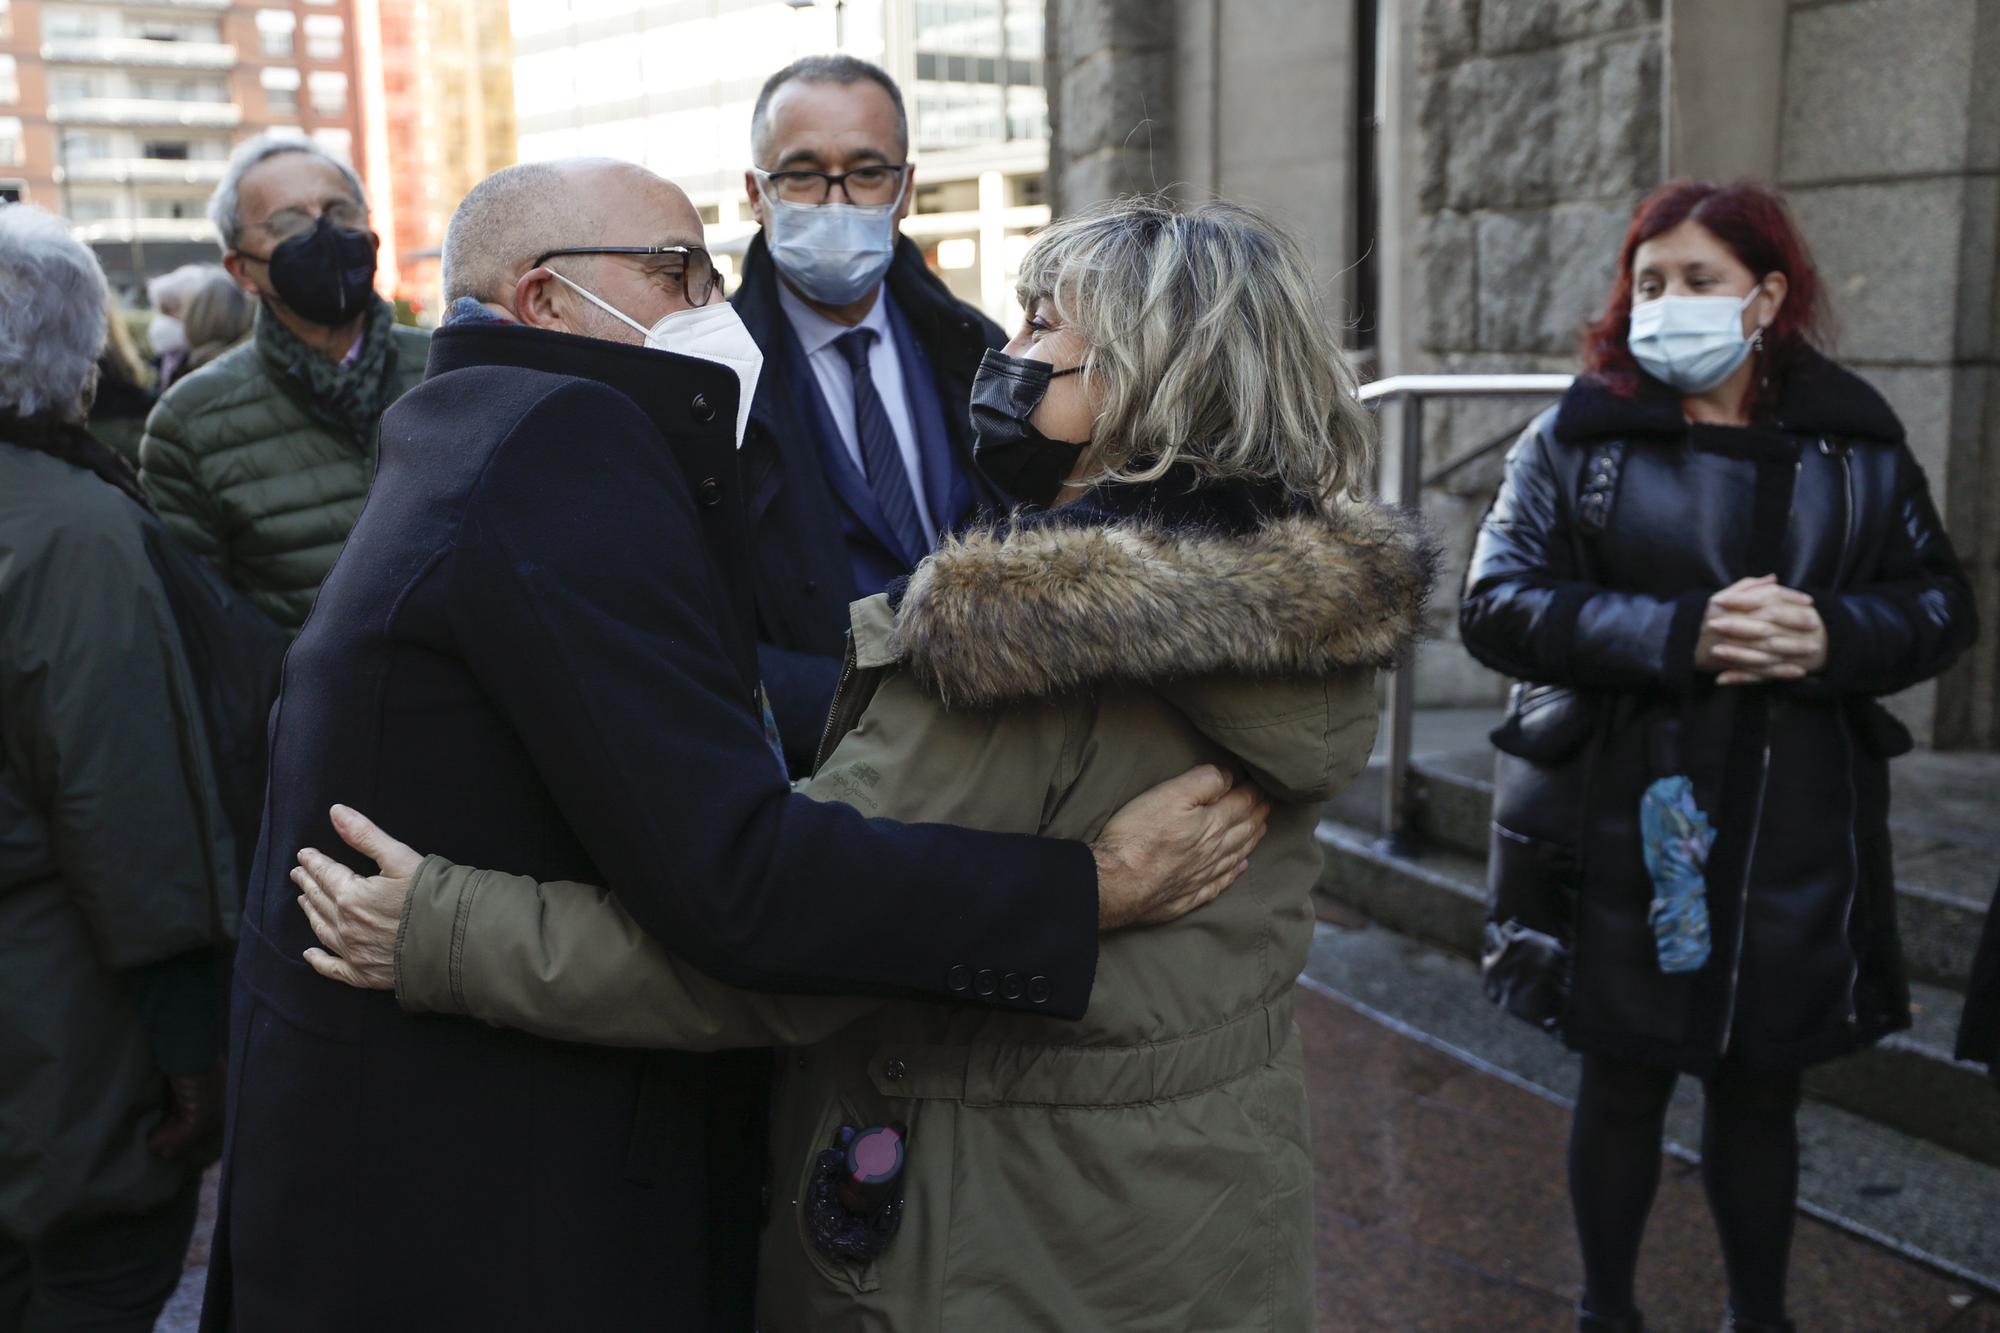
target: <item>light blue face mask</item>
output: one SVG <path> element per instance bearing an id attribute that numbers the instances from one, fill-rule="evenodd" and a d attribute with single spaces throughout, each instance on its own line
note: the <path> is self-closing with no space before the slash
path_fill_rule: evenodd
<path id="1" fill-rule="evenodd" d="M 910 181 L 907 171 L 896 201 L 877 206 L 829 203 L 813 205 L 788 203 L 778 199 L 763 172 L 757 174 L 769 221 L 768 241 L 774 262 L 796 289 L 810 300 L 832 306 L 846 305 L 861 299 L 881 281 L 893 258 L 897 236 L 896 214 Z"/>
<path id="2" fill-rule="evenodd" d="M 1752 350 L 1754 339 L 1743 334 L 1741 313 L 1763 290 L 1761 283 L 1742 299 L 1723 296 L 1662 296 L 1631 308 L 1627 346 L 1639 366 L 1647 373 L 1685 395 L 1703 394 L 1728 380 Z"/>

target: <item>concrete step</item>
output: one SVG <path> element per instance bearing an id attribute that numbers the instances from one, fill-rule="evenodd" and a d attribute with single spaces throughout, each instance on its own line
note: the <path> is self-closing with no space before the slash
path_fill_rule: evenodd
<path id="1" fill-rule="evenodd" d="M 1971 789 L 1990 804 L 1991 785 L 1959 770 L 1990 756 L 1925 755 L 1895 761 L 1891 824 L 1898 884 L 1898 919 L 1907 964 L 1916 979 L 1957 989 L 1965 987 L 2000 861 L 2000 823 L 1976 824 L 1965 794 Z M 1416 829 L 1428 847 L 1484 860 L 1493 794 L 1491 749 L 1458 749 L 1415 754 L 1411 767 L 1411 797 Z M 1378 828 L 1386 767 L 1375 762 L 1328 806 L 1329 815 L 1359 829 Z"/>
<path id="2" fill-rule="evenodd" d="M 1908 1133 L 1817 1100 L 1808 1100 L 1801 1112 L 1801 1209 L 1988 1290 L 2000 1292 L 2000 1191 L 2000 1170 Z M 1567 1107 L 1574 1104 L 1579 1061 L 1556 1041 L 1498 1012 L 1479 996 L 1475 966 L 1454 954 L 1413 941 L 1365 920 L 1348 929 L 1322 922 L 1301 984 L 1341 1001 L 1400 1032 Z M 1700 1093 L 1693 1080 L 1682 1080 L 1668 1118 L 1669 1151 L 1684 1161 L 1697 1160 L 1700 1132 Z M 1986 1115 L 1992 1117 L 1991 1088 Z"/>
<path id="3" fill-rule="evenodd" d="M 1914 1027 L 1853 1055 L 1815 1068 L 1807 1078 L 1812 1096 L 1991 1165 L 2000 1165 L 2000 1105 L 1982 1067 L 1953 1060 L 1951 1052 L 1963 1000 L 1959 992 L 1917 981 L 1912 988 Z M 1441 848 L 1414 858 L 1397 857 L 1379 849 L 1371 832 L 1328 818 L 1318 832 L 1327 856 L 1318 891 L 1398 934 L 1466 959 L 1476 959 L 1484 915 L 1484 863 L 1463 853 Z M 1475 983 L 1465 991 L 1465 1003 L 1486 1006 Z"/>

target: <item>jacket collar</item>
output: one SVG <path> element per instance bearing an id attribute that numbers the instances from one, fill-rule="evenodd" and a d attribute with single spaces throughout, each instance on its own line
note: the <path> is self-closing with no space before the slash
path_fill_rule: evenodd
<path id="1" fill-rule="evenodd" d="M 1438 556 L 1419 520 L 1375 503 L 1343 501 L 1322 512 L 1252 503 L 1201 519 L 1191 505 L 1172 515 L 1151 506 L 1102 505 L 1079 515 L 980 530 L 945 541 L 900 590 L 891 649 L 941 700 L 980 706 L 1067 693 L 1105 681 L 1146 682 L 1217 676 L 1316 678 L 1351 668 L 1392 666 L 1418 634 Z"/>
<path id="2" fill-rule="evenodd" d="M 921 250 L 907 237 L 900 237 L 885 282 L 920 345 L 932 347 L 960 340 L 983 350 L 987 343 L 978 315 L 956 299 L 925 264 Z M 779 296 L 780 277 L 761 232 L 753 237 L 745 256 L 742 281 L 736 294 L 730 297 L 749 333 L 771 361 L 782 344 L 785 318 Z M 768 426 L 777 412 L 776 400 L 782 389 L 775 376 L 763 376 L 753 400 L 752 417 Z"/>
<path id="3" fill-rule="evenodd" d="M 426 379 L 475 366 L 507 366 L 596 381 L 627 396 L 659 424 L 672 423 L 682 434 L 691 423 L 687 412 L 691 394 L 706 397 L 714 412 L 708 424 L 720 421 L 732 440 L 739 381 L 732 370 L 711 361 L 658 350 L 496 321 L 455 323 L 442 327 L 431 337 Z"/>
<path id="4" fill-rule="evenodd" d="M 1774 425 L 1784 432 L 1896 443 L 1904 438 L 1903 426 L 1887 403 L 1871 385 L 1809 346 L 1798 351 L 1781 387 Z M 1650 436 L 1681 436 L 1688 427 L 1677 395 L 1660 381 L 1642 374 L 1632 395 L 1620 394 L 1595 377 L 1580 377 L 1560 402 L 1554 427 L 1557 438 L 1577 442 L 1608 438 Z"/>

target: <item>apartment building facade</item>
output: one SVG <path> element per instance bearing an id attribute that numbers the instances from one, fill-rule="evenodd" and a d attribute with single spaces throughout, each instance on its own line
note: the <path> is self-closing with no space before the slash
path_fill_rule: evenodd
<path id="1" fill-rule="evenodd" d="M 205 218 L 206 203 L 236 142 L 265 130 L 311 138 L 341 157 L 362 161 L 355 94 L 356 48 L 351 0 L 34 0 L 0 0 L 0 199 L 40 204 L 69 218 L 97 253 L 114 285 L 129 292 L 149 276 L 189 260 L 215 256 L 214 236 Z"/>

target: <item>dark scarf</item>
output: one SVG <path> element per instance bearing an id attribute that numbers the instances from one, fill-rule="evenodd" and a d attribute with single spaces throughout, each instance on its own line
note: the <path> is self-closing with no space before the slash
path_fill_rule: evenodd
<path id="1" fill-rule="evenodd" d="M 393 309 L 377 296 L 363 319 L 361 350 L 353 365 L 346 368 L 306 345 L 264 308 L 256 316 L 255 338 L 261 358 L 271 373 L 300 390 L 312 412 L 364 445 L 370 439 L 382 413 L 396 396 L 395 376 L 398 357 L 392 334 Z"/>
<path id="2" fill-rule="evenodd" d="M 94 473 L 102 480 L 118 489 L 151 513 L 152 508 L 129 464 L 113 450 L 96 439 L 82 424 L 61 420 L 50 414 L 22 417 L 0 409 L 0 440 L 34 451 L 43 453 Z"/>

